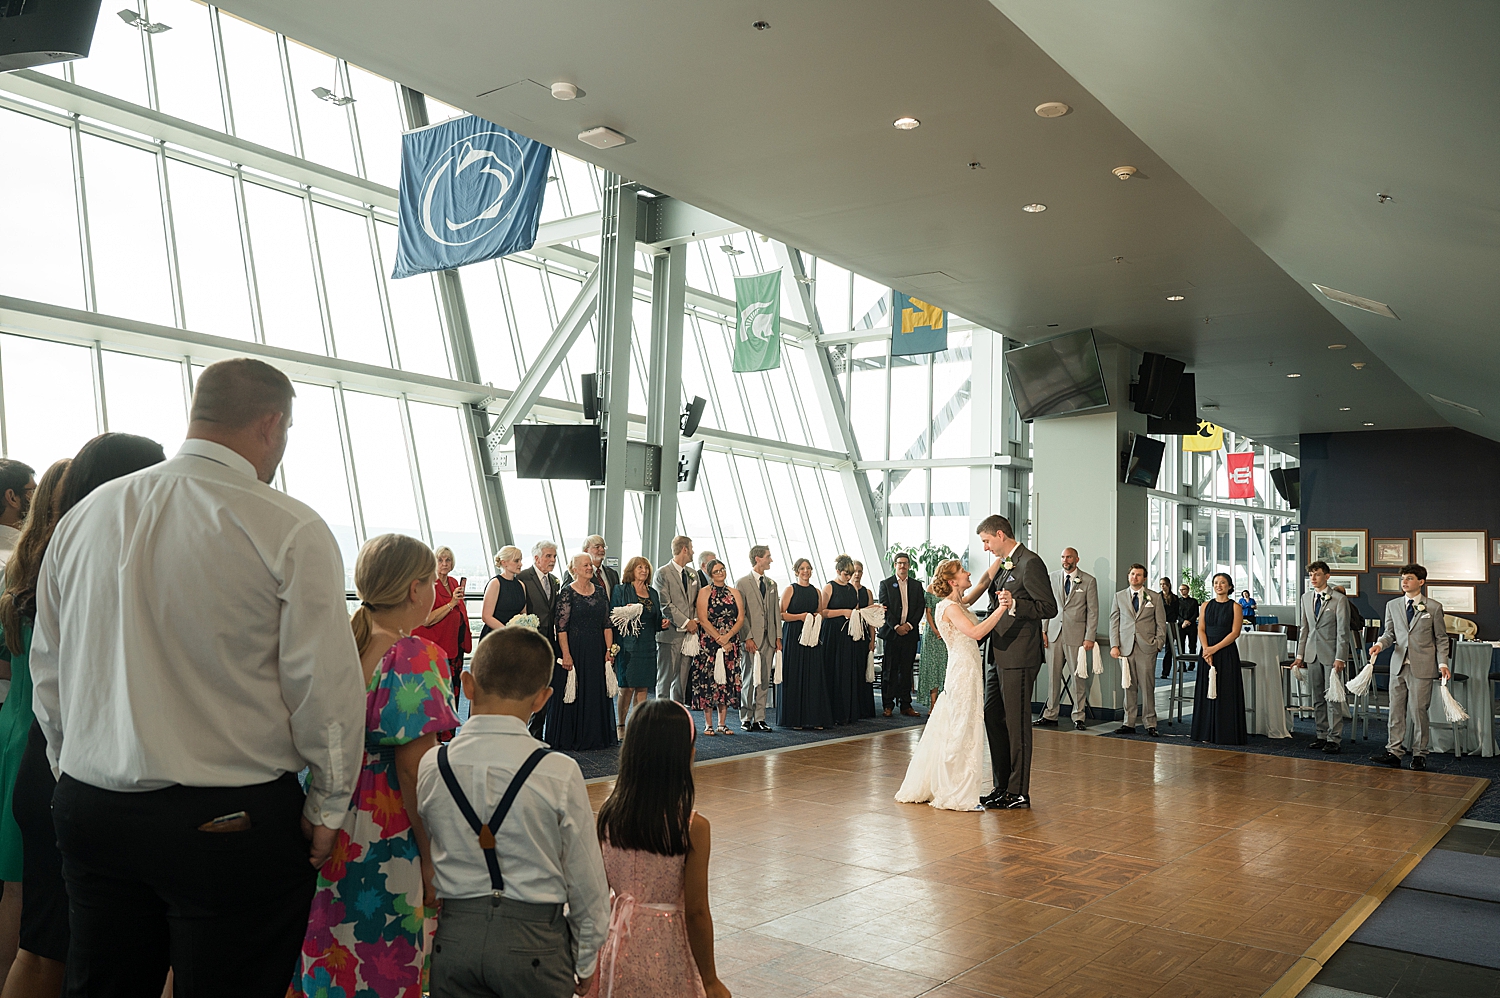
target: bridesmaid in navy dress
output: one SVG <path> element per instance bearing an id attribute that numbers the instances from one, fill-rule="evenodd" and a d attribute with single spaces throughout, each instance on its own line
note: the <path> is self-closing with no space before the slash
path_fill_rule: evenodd
<path id="1" fill-rule="evenodd" d="M 1227 574 L 1219 573 L 1213 577 L 1214 598 L 1203 605 L 1199 623 L 1202 654 L 1206 669 L 1199 673 L 1196 681 L 1191 736 L 1193 740 L 1219 744 L 1243 745 L 1248 741 L 1241 664 L 1235 643 L 1241 631 L 1243 615 L 1242 607 L 1229 597 L 1233 582 Z M 1208 699 L 1210 664 L 1215 675 L 1216 699 Z"/>
<path id="2" fill-rule="evenodd" d="M 856 689 L 858 716 L 861 720 L 877 717 L 874 681 L 867 681 L 869 658 L 875 637 L 875 629 L 865 622 L 863 639 L 855 643 Z M 860 610 L 874 605 L 874 595 L 868 587 L 864 587 L 862 583 L 864 568 L 862 562 L 855 561 L 850 581 L 857 593 L 857 605 Z"/>
<path id="3" fill-rule="evenodd" d="M 824 621 L 822 625 L 821 646 L 829 687 L 829 698 L 835 725 L 851 723 L 859 718 L 859 685 L 863 680 L 865 661 L 855 662 L 856 646 L 849 636 L 849 620 L 858 604 L 859 593 L 850 582 L 854 564 L 850 556 L 842 554 L 835 561 L 836 578 L 824 587 L 822 600 Z"/>
<path id="4" fill-rule="evenodd" d="M 609 650 L 613 642 L 609 600 L 602 587 L 593 584 L 594 566 L 588 554 L 578 554 L 572 563 L 573 581 L 559 590 L 555 618 L 562 664 L 554 670 L 553 689 L 546 720 L 544 740 L 555 749 L 577 751 L 613 747 L 617 742 L 613 702 L 607 691 L 605 669 L 613 667 Z M 576 672 L 575 702 L 564 703 L 568 670 Z"/>
<path id="5" fill-rule="evenodd" d="M 799 729 L 810 727 L 820 730 L 834 723 L 821 643 L 807 648 L 801 642 L 805 615 L 823 610 L 820 592 L 810 584 L 812 564 L 806 557 L 798 558 L 794 566 L 797 581 L 785 589 L 781 600 L 783 681 L 778 696 L 780 726 Z"/>

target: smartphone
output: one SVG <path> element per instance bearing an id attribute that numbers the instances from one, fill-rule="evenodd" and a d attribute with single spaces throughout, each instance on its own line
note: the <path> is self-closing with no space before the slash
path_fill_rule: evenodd
<path id="1" fill-rule="evenodd" d="M 466 591 L 467 581 L 467 577 L 461 577 L 459 584 L 459 591 Z"/>

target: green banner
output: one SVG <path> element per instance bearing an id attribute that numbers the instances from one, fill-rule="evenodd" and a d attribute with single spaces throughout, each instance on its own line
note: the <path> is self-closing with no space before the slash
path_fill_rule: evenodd
<path id="1" fill-rule="evenodd" d="M 780 367 L 781 351 L 780 324 L 780 270 L 761 274 L 735 278 L 737 310 L 732 365 L 733 372 L 742 373 L 771 370 Z"/>

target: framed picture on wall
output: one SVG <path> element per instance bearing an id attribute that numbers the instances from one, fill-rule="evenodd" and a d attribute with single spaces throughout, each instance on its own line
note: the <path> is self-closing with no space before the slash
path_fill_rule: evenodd
<path id="1" fill-rule="evenodd" d="M 1371 553 L 1370 562 L 1371 566 L 1390 567 L 1398 568 L 1410 563 L 1410 543 L 1408 538 L 1376 538 L 1371 540 Z"/>
<path id="2" fill-rule="evenodd" d="M 1377 590 L 1379 594 L 1399 595 L 1402 592 L 1400 584 L 1400 576 L 1392 574 L 1383 574 L 1377 576 Z"/>
<path id="3" fill-rule="evenodd" d="M 1329 565 L 1331 573 L 1364 573 L 1367 569 L 1367 558 L 1368 532 L 1364 530 L 1340 530 L 1314 529 L 1309 531 L 1309 561 L 1322 560 Z"/>
<path id="4" fill-rule="evenodd" d="M 1491 538 L 1491 555 L 1490 559 L 1492 564 L 1500 564 L 1500 538 Z"/>
<path id="5" fill-rule="evenodd" d="M 1476 613 L 1476 590 L 1475 586 L 1428 585 L 1426 589 L 1427 595 L 1441 604 L 1446 612 L 1461 613 Z"/>
<path id="6" fill-rule="evenodd" d="M 1472 582 L 1484 582 L 1488 580 L 1489 544 L 1486 531 L 1414 531 L 1414 561 L 1426 568 L 1429 579 L 1447 581 Z"/>
<path id="7" fill-rule="evenodd" d="M 1328 581 L 1329 586 L 1341 587 L 1347 597 L 1359 597 L 1359 575 L 1349 575 L 1330 575 Z"/>

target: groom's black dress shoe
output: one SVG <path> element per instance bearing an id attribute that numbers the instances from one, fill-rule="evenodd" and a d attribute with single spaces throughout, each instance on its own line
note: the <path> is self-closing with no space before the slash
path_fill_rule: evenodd
<path id="1" fill-rule="evenodd" d="M 1000 806 L 1000 809 L 1029 809 L 1031 805 L 1028 797 L 1022 793 L 1015 795 L 1007 795 L 1007 797 Z"/>
<path id="2" fill-rule="evenodd" d="M 1042 717 L 1037 719 L 1033 723 L 1033 727 L 1054 727 L 1058 726 L 1058 720 Z"/>
<path id="3" fill-rule="evenodd" d="M 1006 801 L 1012 796 L 1008 791 L 997 790 L 980 800 L 981 806 L 987 809 L 998 809 L 1004 807 Z"/>

